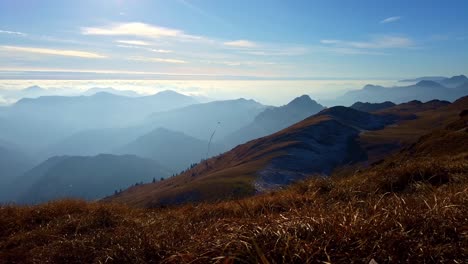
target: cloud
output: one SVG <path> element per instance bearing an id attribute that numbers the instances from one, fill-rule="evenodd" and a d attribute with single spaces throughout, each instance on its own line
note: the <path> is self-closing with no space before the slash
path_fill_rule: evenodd
<path id="1" fill-rule="evenodd" d="M 392 16 L 394 17 L 389 17 L 380 21 L 381 24 L 383 24 L 395 22 L 400 20 L 402 18 L 399 16 Z"/>
<path id="2" fill-rule="evenodd" d="M 177 59 L 164 58 L 146 57 L 140 57 L 136 56 L 138 57 L 131 57 L 127 59 L 130 60 L 136 61 L 153 62 L 170 63 L 175 64 L 184 64 L 188 62 L 183 60 Z"/>
<path id="3" fill-rule="evenodd" d="M 236 40 L 234 41 L 224 42 L 224 45 L 232 47 L 243 48 L 253 48 L 258 46 L 259 45 L 254 42 L 246 40 Z"/>
<path id="4" fill-rule="evenodd" d="M 132 22 L 130 23 L 115 23 L 107 26 L 101 27 L 85 27 L 81 28 L 81 33 L 84 35 L 92 35 L 115 36 L 134 36 L 154 39 L 157 38 L 170 37 L 174 38 L 195 39 L 199 39 L 203 38 L 199 36 L 189 35 L 180 30 L 163 27 L 137 22 Z"/>
<path id="5" fill-rule="evenodd" d="M 171 53 L 174 51 L 170 50 L 158 49 L 149 49 L 150 51 L 158 53 Z"/>
<path id="6" fill-rule="evenodd" d="M 73 57 L 90 58 L 97 59 L 102 58 L 106 58 L 106 56 L 95 53 L 83 51 L 71 50 L 60 50 L 56 49 L 40 48 L 31 47 L 9 46 L 0 46 L 0 50 L 1 49 L 12 51 L 31 53 L 42 54 L 50 55 L 65 56 Z"/>
<path id="7" fill-rule="evenodd" d="M 356 41 L 334 40 L 321 40 L 320 42 L 326 46 L 328 50 L 343 54 L 367 54 L 382 55 L 386 53 L 374 51 L 377 50 L 394 49 L 411 48 L 415 46 L 414 40 L 406 37 L 385 35 L 381 36 L 375 37 L 367 41 Z"/>
<path id="8" fill-rule="evenodd" d="M 323 39 L 325 40 L 321 40 L 319 41 L 323 44 L 336 44 L 342 42 L 339 40 L 333 40 Z"/>
<path id="9" fill-rule="evenodd" d="M 139 40 L 119 40 L 115 41 L 115 42 L 123 44 L 133 45 L 146 46 L 150 46 L 151 44 L 147 42 Z"/>
<path id="10" fill-rule="evenodd" d="M 13 31 L 4 30 L 0 30 L 0 33 L 5 34 L 9 34 L 22 36 L 26 36 L 27 34 L 21 32 Z"/>

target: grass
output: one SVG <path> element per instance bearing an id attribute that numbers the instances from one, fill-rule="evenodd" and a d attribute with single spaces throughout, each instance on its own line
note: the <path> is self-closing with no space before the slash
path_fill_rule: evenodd
<path id="1" fill-rule="evenodd" d="M 53 202 L 32 207 L 2 206 L 0 210 L 0 263 L 332 263 L 369 262 L 372 258 L 379 263 L 462 263 L 468 259 L 468 152 L 453 156 L 427 157 L 398 160 L 402 155 L 363 171 L 329 178 L 313 178 L 282 190 L 249 198 L 224 202 L 189 205 L 170 208 L 148 209 L 137 209 L 115 204 L 66 200 Z"/>

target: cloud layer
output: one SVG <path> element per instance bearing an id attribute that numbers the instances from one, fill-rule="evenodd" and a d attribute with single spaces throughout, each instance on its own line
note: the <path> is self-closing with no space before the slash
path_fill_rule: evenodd
<path id="1" fill-rule="evenodd" d="M 14 46 L 0 46 L 0 49 L 17 52 L 30 53 L 42 54 L 51 55 L 64 56 L 75 57 L 88 58 L 95 59 L 106 58 L 106 56 L 91 52 L 72 50 L 51 49 L 47 48 L 26 47 Z"/>

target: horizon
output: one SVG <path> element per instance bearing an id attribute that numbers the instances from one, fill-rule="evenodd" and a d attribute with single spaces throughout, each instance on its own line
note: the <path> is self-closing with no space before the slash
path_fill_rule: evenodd
<path id="1" fill-rule="evenodd" d="M 94 87 L 111 87 L 118 90 L 130 90 L 144 94 L 152 94 L 160 90 L 170 89 L 185 94 L 208 97 L 218 100 L 246 97 L 271 105 L 283 105 L 290 99 L 305 93 L 318 100 L 329 100 L 368 84 L 396 86 L 399 80 L 427 76 L 452 76 L 466 73 L 468 66 L 468 31 L 465 26 L 468 20 L 464 14 L 468 4 L 455 1 L 443 2 L 412 1 L 409 5 L 406 1 L 343 3 L 332 1 L 296 1 L 292 3 L 279 1 L 238 1 L 234 3 L 208 0 L 138 1 L 119 0 L 66 2 L 54 0 L 38 1 L 1 1 L 0 6 L 0 61 L 4 62 L 0 68 L 0 90 L 17 89 L 38 85 L 44 88 L 66 88 L 81 90 Z M 0 105 L 14 102 L 0 95 Z M 426 14 L 437 14 L 437 19 L 427 19 Z"/>

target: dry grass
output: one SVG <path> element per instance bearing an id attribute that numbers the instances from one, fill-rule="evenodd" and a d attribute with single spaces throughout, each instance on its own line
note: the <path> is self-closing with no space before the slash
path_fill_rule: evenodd
<path id="1" fill-rule="evenodd" d="M 466 263 L 468 254 L 468 152 L 456 156 L 430 157 L 389 161 L 364 171 L 348 175 L 326 179 L 316 178 L 294 185 L 287 189 L 250 198 L 226 202 L 147 210 L 125 207 L 120 205 L 67 200 L 29 207 L 4 206 L 0 208 L 0 263 L 354 263 L 368 263 L 372 258 L 379 263 Z"/>

